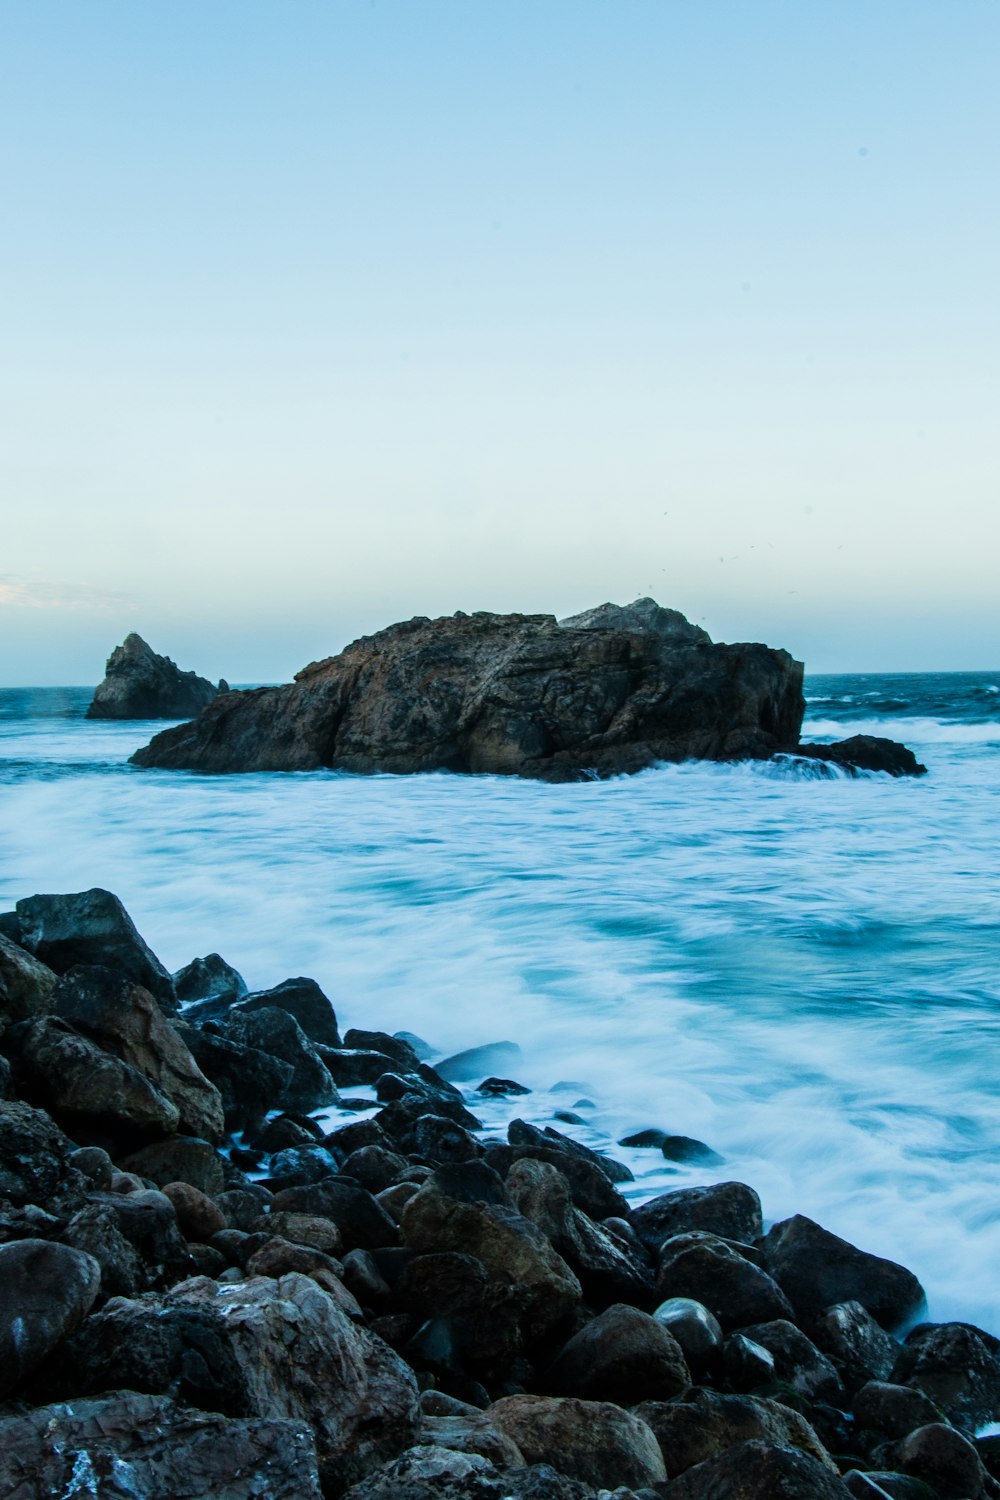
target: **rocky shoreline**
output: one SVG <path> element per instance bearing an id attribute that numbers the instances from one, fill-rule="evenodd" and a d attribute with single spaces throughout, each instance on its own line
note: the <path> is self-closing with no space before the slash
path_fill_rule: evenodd
<path id="1" fill-rule="evenodd" d="M 359 1027 L 344 1031 L 319 985 L 302 977 L 256 993 L 216 954 L 168 974 L 110 892 L 26 897 L 0 923 L 0 1495 L 23 1500 L 59 1494 L 104 1500 L 251 1500 L 504 1500 L 654 1500 L 844 1500 L 968 1500 L 1000 1496 L 1000 1439 L 975 1435 L 1000 1417 L 1000 1340 L 972 1325 L 923 1323 L 923 1291 L 911 1271 L 847 1243 L 802 1215 L 765 1228 L 758 1194 L 741 1182 L 679 1188 L 634 1207 L 625 1196 L 630 1168 L 562 1131 L 536 1125 L 509 1043 L 430 1062 L 420 1038 Z M 696 1158 L 705 1146 L 653 1129 L 618 1144 Z M 498 1098 L 519 1101 L 503 1141 L 485 1133 L 477 1109 Z"/>

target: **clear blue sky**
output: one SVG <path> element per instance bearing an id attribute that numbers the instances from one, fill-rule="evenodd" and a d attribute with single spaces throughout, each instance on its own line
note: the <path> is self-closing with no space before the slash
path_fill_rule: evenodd
<path id="1" fill-rule="evenodd" d="M 133 627 L 185 666 L 238 681 L 279 679 L 363 632 L 411 614 L 481 608 L 571 611 L 648 592 L 703 622 L 715 638 L 784 644 L 815 670 L 1000 666 L 998 474 L 1000 5 L 989 2 L 707 0 L 269 0 L 0 0 L 0 314 L 5 354 L 0 380 L 0 682 L 95 682 L 111 647 Z"/>

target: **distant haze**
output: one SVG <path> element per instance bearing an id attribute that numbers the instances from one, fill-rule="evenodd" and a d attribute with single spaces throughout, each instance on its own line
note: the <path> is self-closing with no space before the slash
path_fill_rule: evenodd
<path id="1" fill-rule="evenodd" d="M 0 375 L 0 683 L 96 683 L 110 649 L 133 628 L 184 667 L 235 681 L 279 680 L 358 635 L 411 615 L 487 609 L 565 613 L 649 593 L 725 640 L 760 640 L 789 649 L 813 671 L 1000 668 L 998 433 L 1000 207 L 996 187 L 998 5 L 988 0 L 693 5 L 651 0 L 382 0 L 284 5 L 251 0 L 136 5 L 122 0 L 8 0 L 2 18 L 3 233 L 0 242 L 5 357 Z"/>

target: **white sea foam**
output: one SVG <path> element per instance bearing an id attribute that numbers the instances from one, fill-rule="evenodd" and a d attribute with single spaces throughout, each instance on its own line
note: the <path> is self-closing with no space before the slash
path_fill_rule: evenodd
<path id="1" fill-rule="evenodd" d="M 146 726 L 73 723 L 36 735 L 23 724 L 0 751 L 36 771 L 9 777 L 0 805 L 0 906 L 32 892 L 103 886 L 119 892 L 143 933 L 171 968 L 216 948 L 259 987 L 298 973 L 314 974 L 334 1000 L 343 1024 L 415 1030 L 443 1053 L 498 1038 L 517 1039 L 525 1053 L 518 1075 L 536 1095 L 482 1106 L 497 1131 L 513 1113 L 549 1120 L 576 1097 L 551 1090 L 560 1078 L 586 1083 L 586 1126 L 563 1127 L 596 1144 L 650 1124 L 705 1140 L 727 1159 L 717 1170 L 677 1168 L 652 1151 L 623 1151 L 638 1176 L 633 1198 L 691 1181 L 743 1178 L 759 1189 L 769 1219 L 804 1211 L 860 1245 L 910 1264 L 928 1287 L 934 1317 L 964 1317 L 1000 1331 L 1000 1293 L 992 1273 L 1000 1250 L 1000 1108 L 993 1055 L 1000 1028 L 1000 882 L 989 810 L 1000 792 L 1000 764 L 986 736 L 940 738 L 927 779 L 805 779 L 780 766 L 687 764 L 602 783 L 555 786 L 493 778 L 310 775 L 215 778 L 124 769 L 126 754 L 146 737 Z M 843 737 L 861 726 L 830 720 L 811 723 L 809 737 Z M 899 718 L 864 729 L 919 743 Z"/>

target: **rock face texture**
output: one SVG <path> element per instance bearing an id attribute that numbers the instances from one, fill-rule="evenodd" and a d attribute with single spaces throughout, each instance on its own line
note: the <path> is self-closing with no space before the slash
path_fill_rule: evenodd
<path id="1" fill-rule="evenodd" d="M 334 657 L 309 665 L 287 686 L 230 693 L 211 702 L 194 722 L 165 731 L 132 757 L 139 766 L 219 772 L 332 769 L 361 773 L 465 772 L 520 775 L 554 781 L 637 771 L 658 761 L 761 758 L 796 746 L 803 711 L 802 666 L 786 653 L 760 644 L 714 645 L 703 631 L 648 599 L 623 607 L 607 605 L 560 623 L 551 615 L 458 614 L 434 620 L 419 617 L 358 640 Z"/>
<path id="2" fill-rule="evenodd" d="M 132 631 L 121 645 L 113 650 L 106 664 L 106 676 L 96 689 L 86 716 L 93 719 L 110 719 L 187 718 L 198 713 L 221 692 L 228 690 L 221 681 L 218 688 L 192 671 L 182 672 L 170 658 L 158 654 L 137 634 Z"/>

